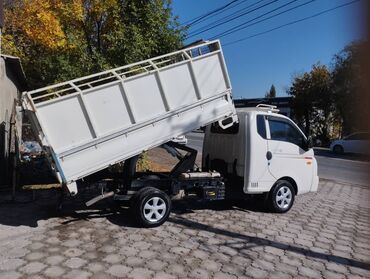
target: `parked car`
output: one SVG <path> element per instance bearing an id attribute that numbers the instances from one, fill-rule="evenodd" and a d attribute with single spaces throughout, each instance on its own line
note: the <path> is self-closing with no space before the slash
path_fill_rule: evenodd
<path id="1" fill-rule="evenodd" d="M 337 154 L 350 153 L 366 154 L 370 154 L 370 132 L 358 132 L 350 135 L 341 139 L 336 140 L 331 143 L 330 148 L 331 151 Z"/>

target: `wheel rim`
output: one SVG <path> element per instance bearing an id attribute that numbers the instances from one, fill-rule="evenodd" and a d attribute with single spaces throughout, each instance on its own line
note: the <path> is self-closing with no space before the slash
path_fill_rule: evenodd
<path id="1" fill-rule="evenodd" d="M 283 186 L 277 191 L 276 198 L 276 202 L 279 208 L 284 209 L 288 208 L 290 206 L 292 199 L 292 193 L 289 187 L 285 186 Z"/>
<path id="2" fill-rule="evenodd" d="M 166 211 L 167 207 L 165 202 L 162 198 L 158 197 L 152 197 L 144 204 L 143 211 L 144 216 L 146 220 L 153 223 L 158 222 L 165 216 Z"/>

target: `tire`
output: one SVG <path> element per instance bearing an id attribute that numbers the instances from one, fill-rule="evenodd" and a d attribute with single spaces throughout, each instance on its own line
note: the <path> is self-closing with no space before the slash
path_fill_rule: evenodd
<path id="1" fill-rule="evenodd" d="M 333 147 L 333 151 L 335 154 L 339 154 L 339 155 L 344 153 L 344 150 L 342 146 L 340 145 L 336 145 Z"/>
<path id="2" fill-rule="evenodd" d="M 278 180 L 270 192 L 268 199 L 268 204 L 270 208 L 273 212 L 280 213 L 284 213 L 290 210 L 290 209 L 293 205 L 295 196 L 295 192 L 293 187 L 291 183 L 289 181 L 283 180 Z"/>
<path id="3" fill-rule="evenodd" d="M 149 228 L 150 227 L 156 227 L 162 225 L 168 218 L 170 214 L 171 208 L 171 201 L 168 195 L 162 191 L 153 187 L 144 187 L 138 191 L 132 199 L 132 203 L 131 208 L 134 216 L 136 220 L 141 226 Z"/>

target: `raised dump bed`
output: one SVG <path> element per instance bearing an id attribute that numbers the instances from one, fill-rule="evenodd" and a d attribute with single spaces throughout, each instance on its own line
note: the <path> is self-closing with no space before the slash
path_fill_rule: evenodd
<path id="1" fill-rule="evenodd" d="M 235 110 L 231 97 L 231 87 L 221 47 L 219 41 L 213 41 L 136 63 L 24 93 L 23 98 L 23 107 L 30 111 L 31 119 L 45 149 L 50 154 L 50 161 L 61 183 L 65 183 L 72 192 L 77 192 L 75 181 L 116 163 L 132 157 L 146 150 L 162 144 L 177 136 L 216 121 L 220 121 L 220 125 L 225 127 L 232 124 L 236 118 Z"/>

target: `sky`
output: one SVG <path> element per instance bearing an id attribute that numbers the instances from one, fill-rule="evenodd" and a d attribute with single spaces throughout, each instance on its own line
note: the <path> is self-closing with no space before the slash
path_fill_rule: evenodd
<path id="1" fill-rule="evenodd" d="M 353 1 L 351 0 L 316 0 L 306 5 L 227 36 L 220 38 L 233 89 L 233 98 L 250 98 L 263 97 L 274 83 L 278 96 L 285 96 L 294 75 L 310 70 L 313 64 L 319 63 L 331 66 L 334 55 L 342 50 L 345 46 L 353 41 L 365 38 L 365 31 L 361 28 L 364 23 L 363 5 L 367 0 L 363 0 L 322 15 L 263 35 L 248 39 L 238 43 L 225 45 L 233 41 L 259 33 L 273 28 L 320 12 Z M 173 14 L 179 16 L 179 22 L 184 23 L 208 12 L 228 4 L 232 0 L 173 0 Z M 292 1 L 293 0 L 276 0 L 275 2 L 230 22 L 189 38 L 184 43 L 189 43 L 199 39 L 208 39 L 228 29 L 245 22 Z M 237 12 L 250 5 L 256 3 L 251 9 L 270 3 L 273 0 L 238 0 L 232 4 L 239 5 L 211 18 L 190 27 L 189 32 L 194 32 L 206 25 L 214 26 L 214 21 L 233 13 Z M 297 0 L 283 8 L 279 9 L 276 13 L 304 3 L 309 0 Z M 273 13 L 264 16 L 267 17 L 273 15 Z"/>

